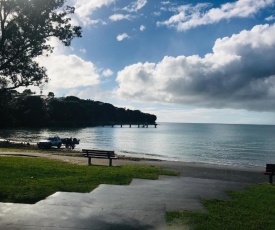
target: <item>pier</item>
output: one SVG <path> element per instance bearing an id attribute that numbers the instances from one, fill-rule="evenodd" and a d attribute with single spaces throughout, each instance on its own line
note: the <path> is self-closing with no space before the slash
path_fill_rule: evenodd
<path id="1" fill-rule="evenodd" d="M 143 124 L 129 123 L 125 124 L 125 123 L 123 124 L 116 124 L 102 125 L 102 127 L 107 126 L 115 127 L 116 126 L 120 126 L 122 128 L 124 126 L 128 126 L 130 128 L 133 126 L 140 128 L 148 128 L 150 126 L 154 126 L 152 127 L 156 128 L 158 127 L 156 126 L 160 124 L 148 124 L 149 123 Z"/>

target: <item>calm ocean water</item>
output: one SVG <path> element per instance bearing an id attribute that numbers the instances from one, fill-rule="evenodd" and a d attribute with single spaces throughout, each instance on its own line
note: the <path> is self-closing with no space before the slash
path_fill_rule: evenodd
<path id="1" fill-rule="evenodd" d="M 139 128 L 133 125 L 131 129 L 129 126 L 103 127 L 97 127 L 74 129 L 60 129 L 56 128 L 48 129 L 0 129 L 0 139 L 6 139 L 35 142 L 46 136 L 57 135 L 61 137 L 75 137 L 80 139 L 80 143 L 75 149 L 89 148 L 93 148 L 114 150 L 118 154 L 129 156 L 153 158 L 176 161 L 207 163 L 222 165 L 239 166 L 263 166 L 267 163 L 275 163 L 275 126 L 263 125 L 236 125 L 214 124 L 191 124 L 169 123 L 160 123 L 159 127 Z"/>

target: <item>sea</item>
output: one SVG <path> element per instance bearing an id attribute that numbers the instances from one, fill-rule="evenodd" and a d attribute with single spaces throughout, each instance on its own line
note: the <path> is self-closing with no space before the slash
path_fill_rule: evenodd
<path id="1" fill-rule="evenodd" d="M 36 129 L 32 128 L 0 129 L 0 139 L 24 142 L 35 143 L 44 137 L 57 135 L 62 138 L 71 137 L 80 139 L 79 145 L 76 145 L 76 150 L 87 148 L 94 149 L 115 150 L 116 154 L 129 157 L 146 158 L 174 161 L 190 162 L 211 164 L 236 167 L 264 167 L 266 163 L 275 163 L 275 126 L 271 125 L 249 125 L 227 124 L 208 124 L 174 123 L 158 123 L 157 127 L 152 126 L 146 127 L 142 127 L 125 125 L 121 127 L 120 125 L 115 126 L 76 128 L 50 128 Z"/>

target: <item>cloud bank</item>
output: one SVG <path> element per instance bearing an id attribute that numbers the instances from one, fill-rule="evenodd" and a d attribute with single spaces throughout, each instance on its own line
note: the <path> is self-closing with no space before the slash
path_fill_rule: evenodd
<path id="1" fill-rule="evenodd" d="M 219 8 L 215 8 L 207 9 L 212 5 L 207 3 L 200 3 L 196 5 L 189 4 L 180 6 L 175 9 L 174 10 L 178 13 L 170 17 L 168 20 L 156 23 L 158 26 L 162 26 L 173 27 L 180 31 L 184 31 L 203 25 L 212 24 L 217 23 L 222 20 L 227 20 L 233 18 L 243 18 L 250 17 L 256 14 L 260 10 L 268 7 L 274 5 L 274 0 L 239 0 L 231 3 L 225 3 Z"/>
<path id="2" fill-rule="evenodd" d="M 213 52 L 205 55 L 204 57 L 192 56 L 164 57 L 162 61 L 158 63 L 139 63 L 127 66 L 123 70 L 119 71 L 116 79 L 119 85 L 116 92 L 120 97 L 140 101 L 163 102 L 198 106 L 208 108 L 223 108 L 244 109 L 256 111 L 275 111 L 275 42 L 274 38 L 275 30 L 275 24 L 271 25 L 259 25 L 254 27 L 249 31 L 245 30 L 230 37 L 225 37 L 221 39 L 217 39 L 213 47 Z"/>

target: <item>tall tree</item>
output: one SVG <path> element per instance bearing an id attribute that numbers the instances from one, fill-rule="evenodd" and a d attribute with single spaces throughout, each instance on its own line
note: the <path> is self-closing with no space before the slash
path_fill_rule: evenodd
<path id="1" fill-rule="evenodd" d="M 58 38 L 65 46 L 69 46 L 75 37 L 81 37 L 81 27 L 71 25 L 69 16 L 74 13 L 74 7 L 64 6 L 66 0 L 0 0 L 0 94 L 8 90 L 17 88 L 21 86 L 26 86 L 33 85 L 38 86 L 49 80 L 45 68 L 40 66 L 34 59 L 36 57 L 46 52 L 52 52 L 53 48 L 47 41 L 52 37 Z"/>
<path id="2" fill-rule="evenodd" d="M 53 96 L 55 96 L 53 92 L 49 92 L 48 95 L 48 97 L 53 98 L 55 97 Z"/>

